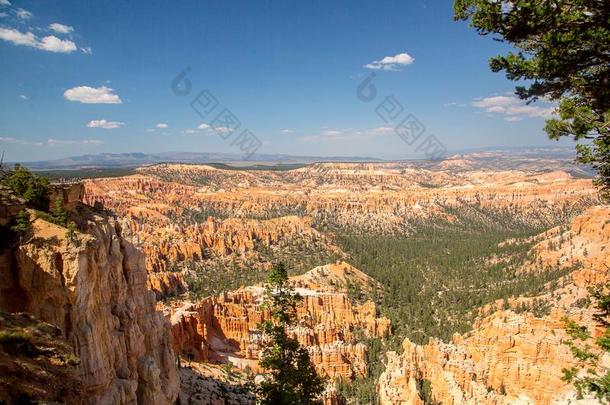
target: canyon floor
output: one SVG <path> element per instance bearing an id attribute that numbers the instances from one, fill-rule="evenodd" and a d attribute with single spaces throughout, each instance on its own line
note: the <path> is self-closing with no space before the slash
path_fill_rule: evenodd
<path id="1" fill-rule="evenodd" d="M 288 170 L 245 169 L 207 165 L 163 164 L 141 167 L 128 176 L 92 179 L 54 186 L 70 215 L 78 224 L 78 246 L 66 239 L 65 230 L 32 212 L 33 235 L 3 250 L 0 307 L 4 312 L 25 312 L 58 328 L 63 350 L 70 342 L 79 361 L 72 372 L 90 403 L 169 402 L 213 404 L 254 402 L 246 384 L 264 371 L 258 365 L 260 350 L 257 327 L 270 315 L 260 308 L 267 271 L 280 260 L 289 268 L 291 286 L 304 298 L 297 309 L 298 323 L 289 331 L 309 352 L 318 373 L 326 380 L 325 404 L 526 404 L 597 403 L 593 397 L 577 398 L 575 387 L 563 380 L 563 368 L 585 368 L 567 344 L 566 323 L 570 320 L 585 325 L 593 340 L 603 332 L 596 325 L 589 288 L 610 282 L 610 207 L 602 204 L 588 175 L 567 161 L 483 152 L 456 156 L 437 162 L 319 163 Z M 7 225 L 20 209 L 19 200 L 5 195 L 0 212 Z M 600 352 L 594 366 L 603 371 L 610 364 L 609 354 Z M 0 375 L 10 354 L 6 348 L 0 351 Z"/>

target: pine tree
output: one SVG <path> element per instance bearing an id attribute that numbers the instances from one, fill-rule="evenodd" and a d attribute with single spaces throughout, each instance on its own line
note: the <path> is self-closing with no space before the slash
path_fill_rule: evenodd
<path id="1" fill-rule="evenodd" d="M 76 237 L 76 233 L 77 229 L 76 223 L 74 221 L 70 221 L 67 225 L 66 238 L 69 243 L 77 244 L 78 240 Z"/>
<path id="2" fill-rule="evenodd" d="M 14 192 L 16 196 L 23 198 L 28 201 L 28 205 L 37 209 L 45 211 L 48 209 L 48 193 L 49 183 L 48 179 L 34 175 L 21 165 L 15 164 L 14 169 L 7 176 L 3 178 L 1 183 L 9 188 Z"/>
<path id="3" fill-rule="evenodd" d="M 66 225 L 67 221 L 67 215 L 63 204 L 63 200 L 60 196 L 54 199 L 51 209 L 51 213 L 58 224 L 62 225 L 62 226 Z"/>
<path id="4" fill-rule="evenodd" d="M 320 397 L 323 390 L 323 381 L 317 374 L 306 349 L 301 347 L 297 340 L 288 335 L 287 328 L 295 323 L 296 317 L 296 305 L 302 298 L 287 284 L 288 276 L 284 264 L 278 263 L 271 271 L 268 278 L 268 283 L 265 294 L 264 308 L 270 312 L 271 320 L 265 321 L 261 326 L 264 347 L 260 364 L 267 372 L 266 379 L 254 389 L 257 397 L 257 403 L 267 405 L 299 405 L 322 404 Z"/>
<path id="5" fill-rule="evenodd" d="M 584 394 L 591 394 L 601 403 L 610 405 L 610 369 L 602 363 L 600 373 L 596 366 L 598 356 L 590 351 L 588 345 L 578 345 L 577 341 L 587 341 L 590 337 L 587 327 L 578 324 L 570 319 L 566 319 L 566 331 L 570 339 L 565 343 L 571 350 L 573 355 L 579 362 L 579 368 L 563 368 L 563 380 L 571 383 L 575 386 L 578 399 L 582 399 Z M 610 353 L 610 285 L 602 285 L 591 289 L 591 296 L 596 302 L 597 311 L 594 315 L 594 319 L 599 326 L 605 328 L 601 336 L 597 337 L 595 343 L 603 352 Z M 579 373 L 579 369 L 587 370 L 585 374 Z"/>
<path id="6" fill-rule="evenodd" d="M 597 183 L 604 198 L 610 198 L 610 2 L 606 0 L 514 0 L 510 1 L 488 0 L 454 0 L 455 19 L 470 21 L 472 26 L 482 35 L 491 35 L 510 46 L 506 48 L 515 50 L 490 58 L 490 68 L 495 72 L 504 71 L 508 79 L 521 83 L 516 88 L 516 95 L 529 103 L 541 99 L 559 102 L 557 116 L 548 120 L 544 129 L 552 140 L 569 137 L 582 142 L 576 146 L 579 162 L 592 166 L 598 173 Z"/>
<path id="7" fill-rule="evenodd" d="M 24 234 L 30 229 L 30 225 L 29 216 L 25 210 L 21 210 L 15 218 L 14 224 L 11 228 L 11 230 L 19 234 L 20 242 L 21 243 Z"/>

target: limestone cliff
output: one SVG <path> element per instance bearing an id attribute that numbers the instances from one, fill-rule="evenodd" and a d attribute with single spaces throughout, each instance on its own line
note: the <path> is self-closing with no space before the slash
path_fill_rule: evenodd
<path id="1" fill-rule="evenodd" d="M 0 257 L 0 309 L 10 312 L 26 312 L 57 327 L 65 339 L 72 344 L 76 355 L 80 360 L 76 373 L 84 388 L 83 401 L 93 404 L 119 404 L 136 403 L 172 404 L 177 397 L 179 386 L 175 357 L 170 342 L 170 330 L 167 322 L 161 314 L 156 312 L 154 294 L 147 288 L 147 274 L 142 253 L 122 237 L 122 230 L 115 219 L 96 212 L 71 200 L 70 192 L 63 193 L 65 206 L 72 209 L 71 218 L 77 222 L 80 230 L 72 240 L 67 239 L 66 229 L 38 218 L 30 211 L 32 230 L 21 243 L 3 251 Z"/>

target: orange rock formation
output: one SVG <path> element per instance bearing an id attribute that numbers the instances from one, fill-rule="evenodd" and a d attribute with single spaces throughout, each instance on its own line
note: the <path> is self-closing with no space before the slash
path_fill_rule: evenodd
<path id="1" fill-rule="evenodd" d="M 0 253 L 0 309 L 9 312 L 26 312 L 59 328 L 64 338 L 73 344 L 75 353 L 80 359 L 76 377 L 82 382 L 85 392 L 78 400 L 93 404 L 114 404 L 141 403 L 172 404 L 177 397 L 179 385 L 174 355 L 170 343 L 170 331 L 168 323 L 155 308 L 154 294 L 147 288 L 147 274 L 142 253 L 123 238 L 120 226 L 114 219 L 95 213 L 71 200 L 71 196 L 79 193 L 62 192 L 67 207 L 77 209 L 72 215 L 79 223 L 80 230 L 74 242 L 67 241 L 65 228 L 37 219 L 32 222 L 32 235 L 21 244 Z"/>
<path id="2" fill-rule="evenodd" d="M 528 312 L 519 314 L 509 310 L 496 312 L 477 321 L 471 332 L 465 335 L 454 335 L 452 344 L 434 340 L 420 347 L 405 339 L 402 354 L 388 353 L 387 367 L 377 383 L 381 404 L 423 404 L 421 388 L 423 383 L 429 384 L 431 399 L 444 404 L 491 404 L 530 403 L 535 404 L 568 403 L 575 400 L 574 387 L 562 380 L 562 368 L 578 367 L 578 363 L 565 343 L 567 339 L 564 319 L 566 315 L 582 324 L 589 325 L 593 336 L 600 335 L 592 319 L 593 308 L 584 308 L 576 304 L 577 300 L 588 296 L 587 287 L 610 281 L 608 246 L 610 239 L 610 206 L 601 206 L 592 208 L 573 220 L 571 226 L 560 243 L 558 234 L 555 248 L 549 252 L 547 240 L 535 246 L 533 251 L 539 258 L 555 260 L 559 257 L 566 257 L 566 261 L 581 261 L 582 267 L 565 277 L 559 288 L 552 293 L 536 298 L 549 303 L 554 308 L 549 315 L 539 318 Z M 575 245 L 581 254 L 568 254 Z M 586 249 L 591 252 L 585 256 L 581 253 Z M 589 403 L 596 403 L 588 398 Z"/>
<path id="3" fill-rule="evenodd" d="M 345 263 L 338 263 L 317 268 L 303 276 L 292 280 L 297 290 L 303 297 L 297 309 L 298 324 L 289 331 L 298 339 L 300 344 L 309 348 L 314 363 L 321 376 L 350 378 L 367 375 L 368 369 L 366 358 L 367 348 L 365 344 L 356 342 L 356 333 L 372 337 L 387 337 L 390 332 L 389 319 L 377 317 L 375 305 L 370 301 L 360 305 L 352 304 L 339 283 L 332 290 L 329 283 L 324 283 L 325 288 L 319 288 L 322 273 L 328 275 L 330 279 L 341 280 L 345 283 L 349 277 L 366 282 L 370 289 L 373 282 L 361 272 Z M 230 362 L 242 368 L 248 366 L 256 371 L 259 348 L 256 330 L 259 324 L 269 318 L 269 314 L 259 308 L 263 293 L 263 287 L 249 287 L 206 299 L 196 304 L 187 304 L 175 311 L 171 316 L 173 343 L 176 351 L 191 355 L 197 361 Z M 307 283 L 308 275 L 317 280 L 315 284 Z"/>

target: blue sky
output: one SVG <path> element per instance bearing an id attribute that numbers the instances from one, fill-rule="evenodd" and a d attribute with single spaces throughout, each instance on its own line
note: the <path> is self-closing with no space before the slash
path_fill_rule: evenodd
<path id="1" fill-rule="evenodd" d="M 369 2 L 297 1 L 177 1 L 36 1 L 0 0 L 0 149 L 6 150 L 7 160 L 38 160 L 101 152 L 241 152 L 234 141 L 245 128 L 262 142 L 256 153 L 287 153 L 297 155 L 353 155 L 396 158 L 417 156 L 417 141 L 408 146 L 394 131 L 402 116 L 413 115 L 426 129 L 419 141 L 433 134 L 449 151 L 476 147 L 554 145 L 543 133 L 544 118 L 550 115 L 553 106 L 542 103 L 526 106 L 511 95 L 513 84 L 488 69 L 487 58 L 507 49 L 489 37 L 480 37 L 464 23 L 452 21 L 452 1 L 373 1 Z M 202 119 L 189 104 L 205 88 L 218 100 L 218 108 Z M 391 96 L 404 107 L 397 121 L 385 122 L 375 110 Z M 233 134 L 212 120 L 225 107 L 242 123 Z M 356 97 L 359 84 L 373 73 L 377 98 L 367 103 Z M 181 97 L 172 91 L 172 80 L 187 67 L 192 92 Z"/>

